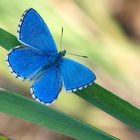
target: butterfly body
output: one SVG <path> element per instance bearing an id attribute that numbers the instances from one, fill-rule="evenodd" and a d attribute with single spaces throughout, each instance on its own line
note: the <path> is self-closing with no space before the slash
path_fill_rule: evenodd
<path id="1" fill-rule="evenodd" d="M 18 30 L 18 34 L 17 39 L 23 44 L 10 50 L 6 58 L 7 64 L 11 71 L 17 78 L 29 80 L 33 81 L 30 90 L 33 98 L 37 101 L 47 105 L 51 103 L 57 99 L 59 93 L 63 85 L 66 92 L 70 92 L 78 90 L 85 88 L 93 83 L 96 78 L 95 74 L 91 70 L 85 66 L 75 61 L 68 58 L 64 58 L 65 54 L 66 54 L 66 50 L 58 52 L 55 42 L 50 32 L 48 27 L 45 23 L 41 17 L 34 9 L 30 8 L 31 9 L 26 10 L 22 16 Z"/>
<path id="2" fill-rule="evenodd" d="M 65 49 L 64 51 L 60 51 L 59 53 L 54 54 L 51 56 L 49 58 L 48 62 L 49 66 L 53 66 L 54 65 L 58 66 L 58 64 L 61 60 L 63 56 L 64 57 L 66 53 Z"/>

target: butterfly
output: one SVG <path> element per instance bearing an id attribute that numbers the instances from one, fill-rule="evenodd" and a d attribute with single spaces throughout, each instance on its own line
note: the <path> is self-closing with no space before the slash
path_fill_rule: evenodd
<path id="1" fill-rule="evenodd" d="M 64 86 L 65 91 L 70 92 L 75 92 L 76 90 L 80 90 L 87 87 L 87 86 L 92 84 L 96 78 L 95 74 L 91 70 L 85 66 L 75 61 L 68 58 L 63 58 L 67 54 L 66 50 L 60 51 L 58 52 L 55 42 L 51 33 L 50 32 L 48 27 L 43 20 L 39 14 L 32 8 L 25 10 L 22 16 L 18 28 L 17 32 L 18 32 L 17 38 L 22 45 L 16 47 L 10 50 L 7 55 L 6 59 L 8 66 L 15 77 L 24 80 L 28 80 L 32 81 L 32 85 L 30 89 L 32 96 L 35 100 L 43 104 L 49 105 L 50 104 L 57 99 L 58 95 L 61 90 L 62 86 Z"/>

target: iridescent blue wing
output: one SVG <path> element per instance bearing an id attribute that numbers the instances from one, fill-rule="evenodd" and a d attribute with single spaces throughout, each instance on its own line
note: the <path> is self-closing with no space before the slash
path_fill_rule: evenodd
<path id="1" fill-rule="evenodd" d="M 61 63 L 60 66 L 60 70 L 62 77 L 64 85 L 66 91 L 76 91 L 78 88 L 79 90 L 82 89 L 84 87 L 86 87 L 91 84 L 93 83 L 96 78 L 95 74 L 89 69 L 83 65 L 77 62 L 70 59 L 64 58 L 63 58 Z"/>
<path id="2" fill-rule="evenodd" d="M 49 56 L 43 54 L 32 48 L 24 46 L 20 46 L 16 47 L 9 51 L 9 52 L 6 58 L 7 63 L 11 70 L 11 74 L 12 72 L 17 78 L 24 79 L 29 79 L 33 78 L 33 77 L 35 74 L 42 70 L 40 69 L 47 64 L 48 60 L 48 58 Z"/>
<path id="3" fill-rule="evenodd" d="M 41 17 L 34 9 L 30 8 L 31 9 L 26 10 L 22 16 L 18 29 L 18 37 L 17 37 L 19 41 L 25 45 L 30 46 L 39 50 L 43 52 L 48 54 L 52 53 L 56 53 L 57 51 L 57 49 L 53 38 L 49 30 L 49 29 Z"/>
<path id="4" fill-rule="evenodd" d="M 62 86 L 62 82 L 59 69 L 58 68 L 54 66 L 55 67 L 51 67 L 43 77 L 38 80 L 33 84 L 31 89 L 32 97 L 36 99 L 36 101 L 41 102 L 43 104 L 49 105 L 51 103 L 55 100 L 56 100 L 60 91 Z"/>

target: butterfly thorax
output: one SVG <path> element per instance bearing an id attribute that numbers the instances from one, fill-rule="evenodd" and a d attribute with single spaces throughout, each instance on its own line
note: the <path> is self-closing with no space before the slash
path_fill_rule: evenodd
<path id="1" fill-rule="evenodd" d="M 66 50 L 62 50 L 64 51 L 60 51 L 60 52 L 55 54 L 51 56 L 50 57 L 48 61 L 49 65 L 50 66 L 51 66 L 58 63 L 61 59 L 61 58 L 65 56 L 66 52 Z"/>

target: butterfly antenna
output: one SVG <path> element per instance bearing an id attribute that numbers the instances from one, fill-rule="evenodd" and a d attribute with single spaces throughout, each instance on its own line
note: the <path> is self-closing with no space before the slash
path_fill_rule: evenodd
<path id="1" fill-rule="evenodd" d="M 60 51 L 62 47 L 62 43 L 63 31 L 63 25 L 62 27 L 60 40 Z M 78 54 L 68 53 L 67 51 L 67 54 L 76 56 L 85 58 L 89 58 L 87 56 L 77 55 Z"/>
<path id="2" fill-rule="evenodd" d="M 89 58 L 87 56 L 79 55 L 71 53 L 69 53 L 67 52 L 66 54 L 72 55 L 85 58 Z"/>
<path id="3" fill-rule="evenodd" d="M 62 43 L 63 31 L 63 25 L 62 28 L 61 32 L 60 45 L 60 51 L 62 47 Z"/>

